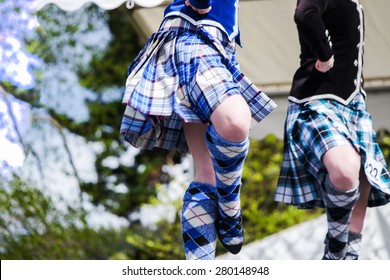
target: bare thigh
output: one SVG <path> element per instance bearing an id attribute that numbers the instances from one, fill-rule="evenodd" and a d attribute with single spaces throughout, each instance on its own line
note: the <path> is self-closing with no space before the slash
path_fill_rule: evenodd
<path id="1" fill-rule="evenodd" d="M 214 170 L 211 158 L 206 144 L 205 137 L 205 133 L 208 125 L 199 123 L 184 123 L 183 126 L 186 139 L 189 149 L 194 161 L 195 169 L 195 179 L 196 181 L 210 184 L 215 185 L 216 183 Z"/>
<path id="2" fill-rule="evenodd" d="M 371 189 L 371 185 L 368 181 L 366 176 L 363 170 L 361 170 L 360 175 L 360 194 L 359 199 L 353 210 L 352 215 L 350 226 L 350 231 L 359 233 L 362 232 L 365 217 L 368 203 L 368 199 L 370 194 Z"/>

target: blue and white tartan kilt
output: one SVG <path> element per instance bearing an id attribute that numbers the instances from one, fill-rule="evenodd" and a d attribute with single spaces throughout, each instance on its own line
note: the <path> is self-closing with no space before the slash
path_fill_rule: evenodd
<path id="1" fill-rule="evenodd" d="M 227 97 L 237 94 L 241 94 L 247 102 L 252 114 L 252 126 L 266 117 L 277 105 L 264 93 L 257 88 L 239 69 L 236 59 L 235 43 L 228 40 L 226 35 L 217 28 L 209 26 L 195 26 L 180 17 L 172 17 L 164 20 L 158 31 L 151 36 L 144 47 L 129 67 L 128 75 L 123 102 L 126 106 L 121 125 L 120 132 L 129 143 L 136 147 L 146 149 L 159 148 L 187 152 L 188 148 L 184 135 L 182 127 L 183 122 L 209 123 L 211 114 Z"/>
<path id="2" fill-rule="evenodd" d="M 274 197 L 275 201 L 295 205 L 299 208 L 307 208 L 324 207 L 321 196 L 320 187 L 326 177 L 326 170 L 321 160 L 324 153 L 333 147 L 344 145 L 352 145 L 360 155 L 365 173 L 372 186 L 368 206 L 371 207 L 383 205 L 390 201 L 390 175 L 382 152 L 376 141 L 376 134 L 372 127 L 371 115 L 367 111 L 363 93 L 358 93 L 347 107 L 334 100 L 314 100 L 304 104 L 289 103 L 285 125 L 284 146 L 284 156 Z"/>

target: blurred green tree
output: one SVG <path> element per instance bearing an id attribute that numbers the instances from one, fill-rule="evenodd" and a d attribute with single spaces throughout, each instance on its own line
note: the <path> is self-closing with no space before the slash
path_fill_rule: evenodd
<path id="1" fill-rule="evenodd" d="M 43 260 L 76 259 L 84 260 L 93 259 L 109 259 L 114 253 L 127 247 L 124 230 L 100 228 L 96 229 L 90 227 L 86 220 L 87 213 L 78 206 L 68 206 L 60 211 L 51 197 L 46 195 L 38 189 L 24 183 L 19 178 L 15 178 L 9 184 L 0 179 L 0 259 L 26 260 L 33 259 Z"/>

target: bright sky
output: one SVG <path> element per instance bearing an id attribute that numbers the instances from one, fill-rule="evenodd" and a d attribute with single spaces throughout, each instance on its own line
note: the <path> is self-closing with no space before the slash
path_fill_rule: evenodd
<path id="1" fill-rule="evenodd" d="M 24 89 L 32 88 L 35 84 L 32 68 L 36 68 L 41 65 L 39 59 L 33 56 L 24 50 L 23 40 L 23 36 L 34 30 L 38 24 L 36 17 L 32 15 L 36 9 L 35 0 L 28 3 L 21 0 L 11 1 L 3 1 L 0 16 L 2 20 L 0 26 L 0 80 L 3 82 L 9 82 L 18 87 Z M 19 133 L 15 130 L 19 129 L 22 130 L 22 125 L 29 126 L 27 120 L 30 112 L 28 104 L 16 99 L 11 95 L 6 93 L 3 88 L 0 88 L 0 175 L 7 175 L 14 168 L 22 166 L 24 159 L 24 153 L 22 145 L 20 144 Z M 16 7 L 24 7 L 21 9 L 16 9 Z"/>
<path id="2" fill-rule="evenodd" d="M 28 105 L 25 103 L 15 99 L 12 95 L 7 94 L 3 91 L 0 91 L 0 175 L 7 176 L 13 167 L 14 168 L 20 167 L 23 165 L 24 155 L 23 147 L 19 143 L 18 135 L 16 128 L 21 127 L 21 123 L 26 121 L 26 116 L 29 112 Z M 11 115 L 10 107 L 12 111 Z"/>

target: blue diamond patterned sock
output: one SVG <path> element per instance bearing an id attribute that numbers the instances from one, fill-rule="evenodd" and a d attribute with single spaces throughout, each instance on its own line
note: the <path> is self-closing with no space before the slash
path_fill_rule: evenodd
<path id="1" fill-rule="evenodd" d="M 248 152 L 249 146 L 249 139 L 239 142 L 232 142 L 223 138 L 217 133 L 211 124 L 206 131 L 206 141 L 213 163 L 216 175 L 216 184 L 218 192 L 218 220 L 217 227 L 219 239 L 226 249 L 235 254 L 240 251 L 244 240 L 244 235 L 242 225 L 242 214 L 240 204 L 240 197 L 241 179 L 244 162 Z"/>
<path id="2" fill-rule="evenodd" d="M 215 222 L 217 218 L 217 192 L 216 187 L 208 184 L 197 182 L 191 182 L 184 196 L 182 211 L 182 232 L 185 255 L 187 260 L 210 260 L 215 259 L 216 239 L 217 238 L 215 226 Z"/>

